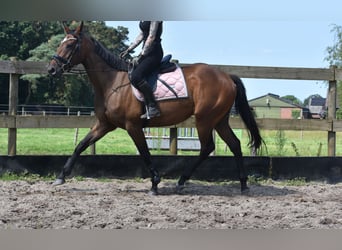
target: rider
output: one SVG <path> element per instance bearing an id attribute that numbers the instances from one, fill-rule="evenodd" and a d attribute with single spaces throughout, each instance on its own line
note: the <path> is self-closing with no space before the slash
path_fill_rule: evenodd
<path id="1" fill-rule="evenodd" d="M 161 21 L 140 21 L 139 26 L 141 31 L 133 43 L 124 51 L 120 55 L 121 58 L 125 57 L 128 53 L 134 49 L 143 41 L 143 45 L 141 53 L 137 57 L 133 58 L 133 64 L 137 66 L 135 68 L 131 74 L 131 81 L 132 85 L 140 91 L 144 95 L 144 99 L 146 107 L 146 113 L 141 116 L 142 119 L 148 119 L 160 116 L 160 112 L 153 93 L 151 88 L 145 78 L 156 69 L 159 65 L 163 56 L 163 50 L 161 45 L 162 23 Z"/>

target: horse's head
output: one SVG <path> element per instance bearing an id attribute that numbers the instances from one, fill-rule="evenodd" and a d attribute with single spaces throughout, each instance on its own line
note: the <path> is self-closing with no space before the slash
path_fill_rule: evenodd
<path id="1" fill-rule="evenodd" d="M 53 57 L 49 64 L 48 69 L 48 73 L 52 76 L 59 76 L 65 72 L 70 70 L 74 66 L 82 62 L 82 58 L 80 49 L 82 41 L 82 37 L 83 21 L 74 31 L 73 31 L 68 28 L 64 22 L 63 24 L 64 30 L 66 34 L 65 38 L 61 42 L 59 46 L 56 51 L 56 53 Z"/>

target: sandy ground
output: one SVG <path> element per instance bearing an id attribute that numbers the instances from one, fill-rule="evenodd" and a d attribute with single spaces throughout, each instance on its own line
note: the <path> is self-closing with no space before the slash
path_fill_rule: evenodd
<path id="1" fill-rule="evenodd" d="M 150 180 L 123 180 L 113 179 L 103 182 L 93 179 L 87 179 L 80 182 L 70 178 L 65 185 L 52 187 L 48 181 L 29 182 L 25 181 L 0 181 L 0 229 L 6 229 L 27 228 L 31 229 L 50 228 L 56 229 L 65 228 L 91 229 L 95 228 L 112 229 L 129 229 L 133 228 L 156 229 L 195 229 L 262 228 L 276 229 L 281 228 L 342 228 L 342 183 L 332 185 L 321 183 L 310 183 L 303 186 L 285 186 L 278 183 L 270 183 L 259 185 L 251 185 L 249 195 L 240 195 L 239 184 L 219 183 L 206 183 L 193 181 L 188 184 L 181 194 L 174 194 L 175 181 L 164 179 L 160 185 L 160 196 L 151 196 L 147 194 L 150 187 Z"/>

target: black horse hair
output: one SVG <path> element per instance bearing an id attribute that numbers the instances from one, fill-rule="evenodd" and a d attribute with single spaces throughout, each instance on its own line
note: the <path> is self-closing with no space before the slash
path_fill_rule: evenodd
<path id="1" fill-rule="evenodd" d="M 91 37 L 91 39 L 93 42 L 95 47 L 95 51 L 97 55 L 98 55 L 110 66 L 120 71 L 128 71 L 128 63 L 110 51 L 103 45 L 98 41 L 95 38 Z"/>

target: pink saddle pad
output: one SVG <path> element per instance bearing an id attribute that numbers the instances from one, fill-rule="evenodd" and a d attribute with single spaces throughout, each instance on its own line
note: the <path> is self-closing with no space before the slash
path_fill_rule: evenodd
<path id="1" fill-rule="evenodd" d="M 188 93 L 186 84 L 183 73 L 181 68 L 177 65 L 176 71 L 160 74 L 158 75 L 157 86 L 154 92 L 155 99 L 158 101 L 182 98 L 186 98 L 188 97 Z M 132 84 L 133 93 L 139 101 L 144 101 L 144 98 L 141 92 L 136 89 Z M 165 85 L 162 81 L 166 82 L 177 94 L 177 96 L 167 87 Z"/>

